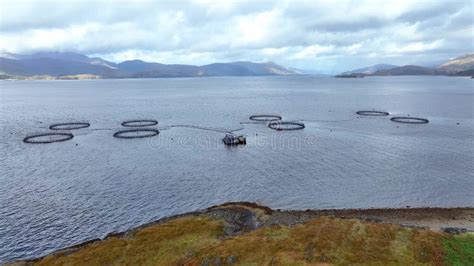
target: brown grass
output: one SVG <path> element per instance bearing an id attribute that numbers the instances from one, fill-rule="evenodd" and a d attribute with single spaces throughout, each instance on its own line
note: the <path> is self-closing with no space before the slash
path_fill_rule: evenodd
<path id="1" fill-rule="evenodd" d="M 328 264 L 347 265 L 361 264 L 382 265 L 442 265 L 444 260 L 442 239 L 447 238 L 444 234 L 423 230 L 409 229 L 394 225 L 321 217 L 293 227 L 283 226 L 266 227 L 234 237 L 223 238 L 223 221 L 215 220 L 203 216 L 180 218 L 140 229 L 128 236 L 120 238 L 114 237 L 87 245 L 80 250 L 71 254 L 50 255 L 35 263 L 42 265 L 199 265 L 206 262 L 213 266 L 217 260 L 223 264 L 230 262 L 240 265 L 324 265 Z"/>
<path id="2" fill-rule="evenodd" d="M 79 251 L 67 256 L 59 255 L 48 256 L 37 263 L 40 265 L 123 265 L 172 265 L 177 264 L 193 254 L 197 250 L 204 246 L 208 246 L 218 242 L 218 237 L 222 231 L 222 226 L 220 221 L 212 220 L 200 217 L 185 217 L 161 224 L 159 224 L 142 229 L 127 238 L 122 238 L 112 237 L 100 242 L 92 243 Z"/>

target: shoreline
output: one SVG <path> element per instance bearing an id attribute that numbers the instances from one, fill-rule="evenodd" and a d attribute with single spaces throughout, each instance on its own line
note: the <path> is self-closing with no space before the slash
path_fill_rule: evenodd
<path id="1" fill-rule="evenodd" d="M 45 256 L 36 258 L 10 262 L 13 265 L 29 265 L 53 258 L 63 258 L 95 246 L 105 244 L 112 239 L 127 239 L 143 231 L 151 230 L 156 227 L 164 226 L 168 223 L 178 222 L 184 219 L 209 219 L 223 222 L 223 238 L 230 238 L 267 228 L 280 227 L 290 227 L 301 226 L 323 218 L 333 219 L 339 221 L 357 221 L 364 224 L 377 224 L 381 226 L 395 226 L 401 230 L 410 230 L 431 232 L 441 235 L 474 235 L 474 207 L 444 208 L 410 208 L 356 209 L 288 210 L 273 209 L 250 202 L 229 202 L 204 209 L 162 218 L 158 220 L 135 227 L 122 232 L 112 232 L 102 239 L 94 239 L 55 251 Z"/>
<path id="2" fill-rule="evenodd" d="M 234 78 L 269 77 L 311 77 L 328 78 L 349 79 L 353 79 L 377 77 L 448 77 L 452 78 L 454 77 L 463 78 L 474 79 L 474 76 L 466 75 L 366 75 L 362 77 L 358 76 L 354 77 L 349 76 L 349 77 L 337 75 L 322 74 L 314 75 L 309 74 L 291 75 L 259 75 L 237 76 L 174 76 L 152 77 L 103 77 L 95 75 L 85 74 L 80 74 L 78 75 L 54 76 L 41 75 L 37 76 L 30 76 L 20 77 L 20 76 L 4 78 L 0 78 L 0 81 L 47 81 L 69 81 L 92 80 L 123 80 L 146 79 L 177 79 L 200 78 Z"/>

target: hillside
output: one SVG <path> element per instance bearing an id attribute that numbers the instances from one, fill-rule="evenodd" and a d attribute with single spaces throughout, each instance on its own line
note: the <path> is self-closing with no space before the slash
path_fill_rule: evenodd
<path id="1" fill-rule="evenodd" d="M 456 72 L 455 75 L 458 76 L 470 76 L 474 77 L 474 67 L 473 69 L 469 69 L 464 71 Z"/>
<path id="2" fill-rule="evenodd" d="M 472 76 L 474 69 L 474 54 L 467 54 L 448 61 L 435 68 L 412 65 L 399 66 L 384 64 L 379 64 L 368 67 L 356 69 L 344 72 L 337 76 L 350 76 L 354 74 L 362 74 L 365 76 L 392 76 L 415 75 L 437 75 L 460 76 Z"/>
<path id="3" fill-rule="evenodd" d="M 451 60 L 437 67 L 437 69 L 445 71 L 451 74 L 468 70 L 470 70 L 474 69 L 474 54 L 466 54 L 468 55 L 461 56 Z"/>
<path id="4" fill-rule="evenodd" d="M 39 75 L 47 75 L 55 77 L 58 76 L 69 75 L 88 74 L 106 77 L 120 77 L 123 73 L 119 70 L 110 68 L 102 65 L 98 65 L 85 62 L 51 58 L 30 58 L 18 60 L 19 59 L 14 59 L 0 58 L 0 73 L 16 76 L 26 76 L 24 77 Z"/>
<path id="5" fill-rule="evenodd" d="M 352 70 L 341 73 L 341 75 L 360 74 L 358 73 L 362 74 L 369 75 L 374 73 L 380 70 L 387 70 L 392 69 L 397 67 L 399 66 L 387 64 L 377 64 L 372 66 L 356 69 Z"/>
<path id="6" fill-rule="evenodd" d="M 386 265 L 474 265 L 474 235 L 467 233 L 455 235 L 429 230 L 422 225 L 429 220 L 449 224 L 466 222 L 474 213 L 471 208 L 447 209 L 389 209 L 298 211 L 280 211 L 250 203 L 229 203 L 199 211 L 168 218 L 121 233 L 111 233 L 103 240 L 92 240 L 57 252 L 42 258 L 15 263 L 19 265 L 82 265 L 86 263 L 90 265 L 334 265 Z M 393 224 L 393 221 L 412 224 L 403 226 Z"/>
<path id="7" fill-rule="evenodd" d="M 379 70 L 373 73 L 372 75 L 375 76 L 393 76 L 414 75 L 443 75 L 447 74 L 444 71 L 436 69 L 423 67 L 414 65 L 405 65 L 407 66 L 396 67 L 391 69 Z"/>
<path id="8" fill-rule="evenodd" d="M 257 63 L 241 61 L 228 63 L 218 63 L 201 66 L 174 64 L 165 64 L 146 62 L 139 60 L 135 60 L 125 61 L 117 64 L 98 58 L 92 58 L 76 53 L 42 52 L 30 55 L 20 55 L 5 53 L 0 55 L 0 74 L 17 77 L 46 76 L 57 77 L 75 75 L 92 75 L 104 78 L 148 78 L 171 77 L 189 77 L 212 76 L 261 76 L 298 75 L 295 71 L 290 70 L 271 62 L 263 63 Z"/>
<path id="9" fill-rule="evenodd" d="M 4 58 L 17 60 L 34 59 L 44 59 L 46 58 L 67 61 L 79 62 L 94 65 L 99 65 L 107 67 L 113 69 L 117 68 L 115 63 L 104 60 L 100 58 L 91 58 L 87 56 L 78 53 L 68 52 L 38 52 L 30 55 L 26 55 L 7 53 L 0 53 L 0 58 Z"/>

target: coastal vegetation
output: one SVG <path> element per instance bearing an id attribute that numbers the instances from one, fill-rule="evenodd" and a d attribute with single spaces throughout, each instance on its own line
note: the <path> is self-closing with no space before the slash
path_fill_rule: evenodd
<path id="1" fill-rule="evenodd" d="M 408 227 L 370 219 L 352 218 L 349 212 L 338 215 L 329 215 L 332 213 L 284 212 L 249 204 L 230 204 L 211 208 L 205 211 L 183 215 L 147 225 L 120 234 L 111 234 L 105 239 L 91 242 L 66 249 L 36 260 L 19 262 L 16 264 L 59 265 L 239 265 L 380 265 L 474 265 L 474 235 L 468 233 L 452 235 L 414 226 Z"/>

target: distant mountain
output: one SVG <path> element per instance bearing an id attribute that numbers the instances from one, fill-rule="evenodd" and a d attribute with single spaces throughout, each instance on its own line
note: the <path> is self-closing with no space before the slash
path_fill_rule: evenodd
<path id="1" fill-rule="evenodd" d="M 303 69 L 299 68 L 289 67 L 288 69 L 298 74 L 303 75 L 308 75 L 322 77 L 326 77 L 330 75 L 322 74 L 321 73 L 321 72 L 317 70 L 311 69 Z"/>
<path id="2" fill-rule="evenodd" d="M 200 67 L 189 65 L 171 65 L 156 63 L 152 63 L 146 62 L 139 60 L 131 60 L 129 61 L 125 61 L 117 65 L 119 69 L 127 73 L 127 76 L 135 78 L 147 78 L 170 77 L 191 77 L 198 76 L 198 68 Z"/>
<path id="3" fill-rule="evenodd" d="M 240 62 L 222 63 L 216 63 L 200 66 L 188 65 L 149 63 L 139 60 L 133 60 L 131 61 L 126 61 L 117 65 L 119 69 L 129 72 L 135 77 L 189 77 L 212 76 L 257 76 L 280 75 L 296 75 L 297 73 L 271 62 L 265 63 L 258 63 L 239 61 Z"/>
<path id="4" fill-rule="evenodd" d="M 446 73 L 445 71 L 437 69 L 429 68 L 413 65 L 408 65 L 404 66 L 383 70 L 379 70 L 371 74 L 374 76 L 392 76 L 413 75 L 445 75 Z"/>
<path id="5" fill-rule="evenodd" d="M 155 63 L 151 63 L 145 62 L 141 60 L 128 60 L 130 61 L 125 61 L 116 65 L 121 69 L 130 72 L 141 72 L 157 70 L 161 67 L 165 65 L 163 64 Z"/>
<path id="6" fill-rule="evenodd" d="M 78 53 L 70 52 L 40 52 L 29 55 L 24 55 L 8 53 L 0 53 L 0 58 L 4 58 L 17 60 L 36 59 L 42 59 L 46 58 L 67 61 L 80 62 L 95 65 L 100 65 L 105 66 L 112 69 L 116 69 L 116 64 L 99 58 L 90 58 L 84 55 Z"/>
<path id="7" fill-rule="evenodd" d="M 288 75 L 293 75 L 297 74 L 297 73 L 284 67 L 283 67 L 272 62 L 262 63 L 256 63 L 244 61 L 240 61 L 231 63 L 233 65 L 242 67 L 249 70 L 250 71 L 255 75 L 260 75 L 258 76 L 267 75 L 279 75 L 283 76 Z"/>
<path id="8" fill-rule="evenodd" d="M 385 64 L 380 64 L 364 68 L 361 68 L 341 73 L 338 77 L 352 77 L 353 74 L 362 74 L 366 76 L 389 76 L 412 75 L 439 75 L 462 76 L 472 76 L 474 69 L 474 54 L 468 54 L 448 61 L 436 67 L 425 67 L 414 65 L 397 66 Z"/>
<path id="9" fill-rule="evenodd" d="M 474 76 L 474 68 L 472 69 L 465 70 L 463 71 L 457 72 L 454 74 L 452 75 L 459 76 Z"/>
<path id="10" fill-rule="evenodd" d="M 468 54 L 451 60 L 437 67 L 437 69 L 442 70 L 450 74 L 468 70 L 470 70 L 474 69 L 474 54 Z"/>
<path id="11" fill-rule="evenodd" d="M 12 76 L 42 76 L 46 75 L 54 77 L 81 75 L 92 75 L 104 78 L 146 78 L 169 77 L 189 77 L 212 76 L 236 76 L 297 75 L 297 72 L 290 70 L 271 62 L 263 63 L 256 63 L 243 61 L 228 63 L 218 63 L 201 66 L 172 64 L 165 64 L 145 62 L 140 60 L 135 60 L 125 61 L 118 64 L 107 61 L 100 58 L 91 58 L 81 54 L 68 52 L 64 53 L 60 52 L 41 52 L 30 55 L 22 55 L 7 53 L 0 54 L 0 74 Z"/>
<path id="12" fill-rule="evenodd" d="M 352 70 L 341 73 L 341 75 L 360 74 L 370 75 L 380 70 L 387 70 L 392 69 L 397 67 L 399 66 L 387 64 L 377 64 L 372 66 L 356 69 Z"/>
<path id="13" fill-rule="evenodd" d="M 244 66 L 233 63 L 225 64 L 227 63 L 214 63 L 212 64 L 202 66 L 198 69 L 202 70 L 199 72 L 199 76 L 218 76 L 220 72 L 221 74 L 225 76 L 241 76 L 262 75 L 259 73 L 252 74 L 255 73 L 250 69 Z"/>
<path id="14" fill-rule="evenodd" d="M 115 69 L 101 65 L 92 64 L 79 61 L 68 61 L 60 59 L 48 58 L 33 58 L 18 60 L 14 59 L 0 58 L 0 73 L 17 76 L 31 76 L 38 75 L 61 76 L 66 75 L 89 74 L 105 77 L 120 77 L 121 73 Z"/>

